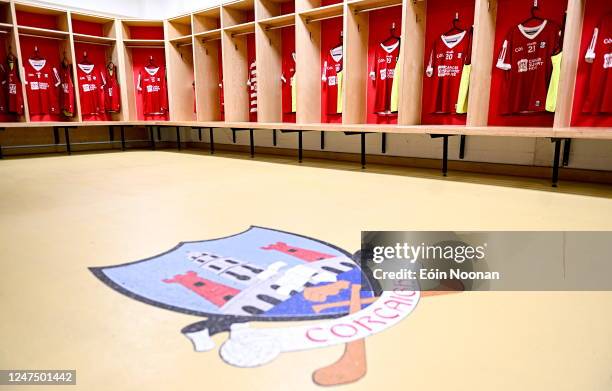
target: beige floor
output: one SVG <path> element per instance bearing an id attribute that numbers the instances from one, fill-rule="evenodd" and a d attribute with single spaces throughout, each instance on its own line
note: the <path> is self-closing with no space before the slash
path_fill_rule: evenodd
<path id="1" fill-rule="evenodd" d="M 3 313 L 0 323 L 0 368 L 72 368 L 78 371 L 78 386 L 65 389 L 92 390 L 290 390 L 316 389 L 310 378 L 312 371 L 337 359 L 343 348 L 286 354 L 268 366 L 252 369 L 236 369 L 224 363 L 215 352 L 197 353 L 178 331 L 196 318 L 141 304 L 111 290 L 93 277 L 86 267 L 117 264 L 147 257 L 171 248 L 179 241 L 213 238 L 239 232 L 251 225 L 267 226 L 315 237 L 355 252 L 360 244 L 360 230 L 460 229 L 612 229 L 612 189 L 565 183 L 570 193 L 597 194 L 608 198 L 553 192 L 544 181 L 522 182 L 527 189 L 508 187 L 519 180 L 494 180 L 454 174 L 447 181 L 424 171 L 418 177 L 385 174 L 383 169 L 361 172 L 350 164 L 337 164 L 335 169 L 322 168 L 327 164 L 313 162 L 301 167 L 278 158 L 267 161 L 167 152 L 130 152 L 0 160 L 0 302 Z M 360 382 L 339 389 L 354 390 L 502 390 L 612 391 L 612 293 L 463 293 L 456 295 L 423 299 L 415 313 L 395 328 L 367 339 L 368 375 Z M 214 338 L 221 343 L 224 334 Z"/>

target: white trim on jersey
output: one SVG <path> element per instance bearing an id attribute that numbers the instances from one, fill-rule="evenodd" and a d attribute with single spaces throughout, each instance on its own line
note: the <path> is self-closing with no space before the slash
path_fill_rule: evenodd
<path id="1" fill-rule="evenodd" d="M 382 42 L 380 45 L 387 53 L 391 53 L 392 52 L 399 46 L 400 42 L 398 39 L 396 42 L 390 45 L 384 45 Z"/>
<path id="2" fill-rule="evenodd" d="M 596 58 L 596 54 L 595 50 L 597 41 L 598 39 L 599 29 L 596 27 L 593 34 L 591 42 L 585 56 L 585 60 L 590 63 L 594 62 L 595 58 Z"/>
<path id="3" fill-rule="evenodd" d="M 458 45 L 463 39 L 468 31 L 463 31 L 463 32 L 449 36 L 441 35 L 441 39 L 444 44 L 450 49 L 452 49 Z"/>
<path id="4" fill-rule="evenodd" d="M 531 27 L 527 27 L 520 24 L 518 26 L 519 31 L 528 39 L 533 40 L 542 32 L 547 24 L 548 20 L 544 20 L 540 25 Z"/>
<path id="5" fill-rule="evenodd" d="M 160 69 L 159 67 L 155 68 L 150 68 L 144 67 L 145 71 L 151 76 L 155 76 L 159 70 Z"/>
<path id="6" fill-rule="evenodd" d="M 77 65 L 84 73 L 89 74 L 94 70 L 95 65 L 93 64 L 77 64 Z"/>
<path id="7" fill-rule="evenodd" d="M 502 47 L 496 66 L 499 69 L 507 71 L 511 69 L 511 64 L 505 62 L 508 50 L 509 43 L 508 40 L 504 40 Z"/>
<path id="8" fill-rule="evenodd" d="M 330 50 L 330 54 L 332 58 L 336 63 L 340 61 L 342 59 L 343 55 L 343 46 L 341 45 L 342 46 L 338 46 Z"/>
<path id="9" fill-rule="evenodd" d="M 56 79 L 55 87 L 57 87 L 61 85 L 61 80 L 58 72 L 56 68 L 55 67 L 51 70 L 53 70 L 53 73 Z"/>
<path id="10" fill-rule="evenodd" d="M 428 77 L 432 77 L 433 75 L 433 56 L 434 50 L 432 50 L 430 54 L 430 57 L 428 65 L 426 69 L 426 74 Z"/>
<path id="11" fill-rule="evenodd" d="M 32 67 L 33 68 L 38 72 L 40 72 L 45 66 L 47 61 L 44 59 L 39 60 L 29 59 L 28 61 Z"/>
<path id="12" fill-rule="evenodd" d="M 138 91 L 142 91 L 141 82 L 141 75 L 139 72 L 138 76 L 137 85 L 137 89 Z"/>

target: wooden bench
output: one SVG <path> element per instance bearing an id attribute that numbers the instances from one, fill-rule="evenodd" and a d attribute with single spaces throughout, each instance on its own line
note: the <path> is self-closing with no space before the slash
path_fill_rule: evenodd
<path id="1" fill-rule="evenodd" d="M 467 136 L 549 138 L 556 145 L 552 166 L 552 185 L 557 187 L 559 170 L 562 155 L 564 166 L 568 163 L 571 139 L 580 139 L 612 140 L 612 128 L 569 128 L 487 127 L 478 127 L 425 125 L 413 126 L 361 124 L 305 124 L 283 123 L 225 122 L 218 121 L 206 122 L 184 121 L 101 121 L 97 122 L 56 122 L 8 123 L 2 124 L 0 128 L 53 128 L 55 144 L 33 145 L 18 145 L 0 146 L 0 159 L 3 155 L 1 150 L 30 147 L 40 147 L 65 145 L 67 154 L 71 154 L 70 130 L 85 127 L 109 127 L 109 141 L 84 142 L 79 144 L 121 143 L 122 150 L 126 150 L 126 142 L 148 142 L 153 150 L 156 146 L 154 128 L 158 131 L 157 138 L 160 139 L 160 128 L 176 128 L 177 140 L 177 149 L 181 149 L 180 127 L 187 127 L 198 130 L 200 141 L 202 129 L 209 129 L 211 153 L 214 153 L 214 128 L 231 128 L 236 142 L 235 134 L 239 131 L 250 131 L 250 156 L 255 156 L 254 131 L 260 129 L 273 130 L 273 145 L 276 145 L 276 131 L 298 134 L 298 159 L 301 163 L 303 156 L 303 147 L 302 138 L 303 132 L 317 131 L 321 133 L 321 149 L 325 149 L 325 132 L 341 132 L 348 136 L 359 135 L 361 140 L 361 164 L 365 169 L 366 161 L 366 134 L 381 134 L 381 152 L 386 153 L 386 134 L 425 134 L 434 139 L 442 139 L 443 147 L 442 158 L 442 174 L 446 176 L 448 169 L 448 138 L 455 136 L 461 137 L 459 157 L 463 158 L 465 150 L 465 140 Z M 149 140 L 126 140 L 124 128 L 144 125 L 149 133 Z M 59 133 L 64 130 L 65 144 L 59 144 Z M 115 127 L 120 129 L 120 139 L 115 141 L 114 134 Z M 561 142 L 565 140 L 563 154 L 561 152 Z"/>

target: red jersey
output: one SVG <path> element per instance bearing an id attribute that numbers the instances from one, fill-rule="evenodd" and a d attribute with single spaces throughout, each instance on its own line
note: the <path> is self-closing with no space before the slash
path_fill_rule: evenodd
<path id="1" fill-rule="evenodd" d="M 49 67 L 45 59 L 29 59 L 25 65 L 26 81 L 26 90 L 30 114 L 32 115 L 59 114 L 58 89 L 61 82 L 57 69 Z"/>
<path id="2" fill-rule="evenodd" d="M 590 63 L 590 80 L 587 91 L 587 98 L 583 106 L 583 112 L 595 114 L 602 113 L 612 114 L 612 74 L 610 73 L 612 68 L 612 12 L 603 17 L 598 25 L 595 29 L 589 48 L 586 54 L 586 61 Z"/>
<path id="3" fill-rule="evenodd" d="M 292 53 L 290 58 L 283 59 L 282 70 L 283 73 L 281 77 L 282 85 L 282 101 L 283 113 L 289 114 L 294 113 L 293 106 L 293 97 L 292 90 L 295 85 L 295 78 L 296 68 L 295 53 Z"/>
<path id="4" fill-rule="evenodd" d="M 431 52 L 429 62 L 426 71 L 426 76 L 432 79 L 433 96 L 428 109 L 430 113 L 456 113 L 458 96 L 462 73 L 464 64 L 466 64 L 469 56 L 470 46 L 470 37 L 466 30 L 457 34 L 448 36 L 442 35 L 435 42 Z"/>
<path id="5" fill-rule="evenodd" d="M 82 114 L 85 115 L 95 115 L 103 112 L 102 92 L 103 84 L 103 79 L 99 71 L 96 69 L 94 64 L 77 64 L 77 74 L 80 91 L 80 99 Z"/>
<path id="6" fill-rule="evenodd" d="M 374 68 L 370 73 L 370 77 L 374 81 L 376 94 L 374 112 L 384 114 L 391 114 L 391 95 L 395 68 L 399 57 L 400 41 L 396 40 L 395 42 L 389 45 L 380 44 L 376 50 Z"/>
<path id="7" fill-rule="evenodd" d="M 248 74 L 247 84 L 247 88 L 249 96 L 249 120 L 254 122 L 257 121 L 257 75 L 256 62 L 252 62 L 249 67 Z"/>
<path id="8" fill-rule="evenodd" d="M 545 19 L 539 26 L 529 27 L 519 25 L 511 30 L 503 44 L 496 67 L 505 71 L 506 75 L 502 110 L 502 114 L 541 112 L 545 111 L 547 93 L 552 71 L 552 57 L 558 47 L 560 32 L 559 26 Z"/>
<path id="9" fill-rule="evenodd" d="M 158 67 L 152 68 L 144 67 L 143 71 L 139 75 L 138 90 L 143 94 L 143 111 L 144 115 L 162 115 L 166 113 L 168 109 L 168 105 L 166 89 L 165 71 L 163 67 Z"/>
<path id="10" fill-rule="evenodd" d="M 62 67 L 61 71 L 60 80 L 61 78 L 60 103 L 61 111 L 65 116 L 70 117 L 74 115 L 75 111 L 75 104 L 74 85 L 72 79 L 70 66 L 65 66 L 67 67 Z"/>
<path id="11" fill-rule="evenodd" d="M 338 107 L 338 95 L 342 93 L 339 83 L 340 83 L 341 74 L 343 71 L 343 46 L 339 46 L 332 49 L 328 52 L 323 65 L 322 76 L 326 93 L 327 101 L 327 115 L 339 114 Z"/>
<path id="12" fill-rule="evenodd" d="M 24 114 L 24 108 L 23 91 L 21 82 L 18 71 L 18 66 L 16 60 L 11 67 L 11 65 L 8 66 L 8 71 L 6 75 L 6 81 L 8 97 L 8 112 L 13 113 L 20 115 Z"/>
<path id="13" fill-rule="evenodd" d="M 119 112 L 121 108 L 121 104 L 120 87 L 117 78 L 116 66 L 113 64 L 109 64 L 102 75 L 103 76 L 104 92 L 104 108 L 106 112 L 110 112 L 112 113 Z"/>
<path id="14" fill-rule="evenodd" d="M 0 93 L 0 113 L 4 114 L 8 112 L 8 99 L 7 78 L 7 74 L 4 66 L 0 63 L 0 82 L 2 86 Z"/>

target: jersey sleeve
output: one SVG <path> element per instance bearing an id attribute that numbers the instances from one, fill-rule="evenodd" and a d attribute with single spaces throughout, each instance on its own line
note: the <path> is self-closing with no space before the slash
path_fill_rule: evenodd
<path id="1" fill-rule="evenodd" d="M 137 89 L 138 91 L 142 91 L 141 81 L 142 81 L 141 73 L 139 71 L 138 75 L 137 84 Z"/>
<path id="2" fill-rule="evenodd" d="M 327 60 L 325 60 L 323 64 L 322 75 L 322 81 L 325 82 L 327 81 Z"/>
<path id="3" fill-rule="evenodd" d="M 509 35 L 503 42 L 497 62 L 496 67 L 501 70 L 508 71 L 511 69 L 511 63 L 512 43 Z"/>
<path id="4" fill-rule="evenodd" d="M 58 87 L 61 83 L 61 79 L 58 72 L 56 68 L 53 68 L 53 74 L 56 80 L 55 87 Z"/>
<path id="5" fill-rule="evenodd" d="M 371 70 L 369 74 L 370 79 L 373 81 L 375 81 L 377 77 L 378 71 L 378 53 L 375 53 L 374 58 L 374 62 Z"/>
<path id="6" fill-rule="evenodd" d="M 435 44 L 430 53 L 429 61 L 426 70 L 426 75 L 431 78 L 433 75 L 433 59 L 435 55 Z"/>
<path id="7" fill-rule="evenodd" d="M 592 38 L 589 46 L 585 56 L 585 61 L 590 63 L 594 62 L 594 61 L 596 57 L 596 51 L 595 51 L 599 33 L 599 28 L 595 27 Z"/>
<path id="8" fill-rule="evenodd" d="M 167 90 L 167 71 L 168 70 L 164 69 L 164 77 L 161 84 L 162 91 L 161 98 L 162 100 L 161 105 L 162 111 L 169 111 L 169 106 Z"/>

